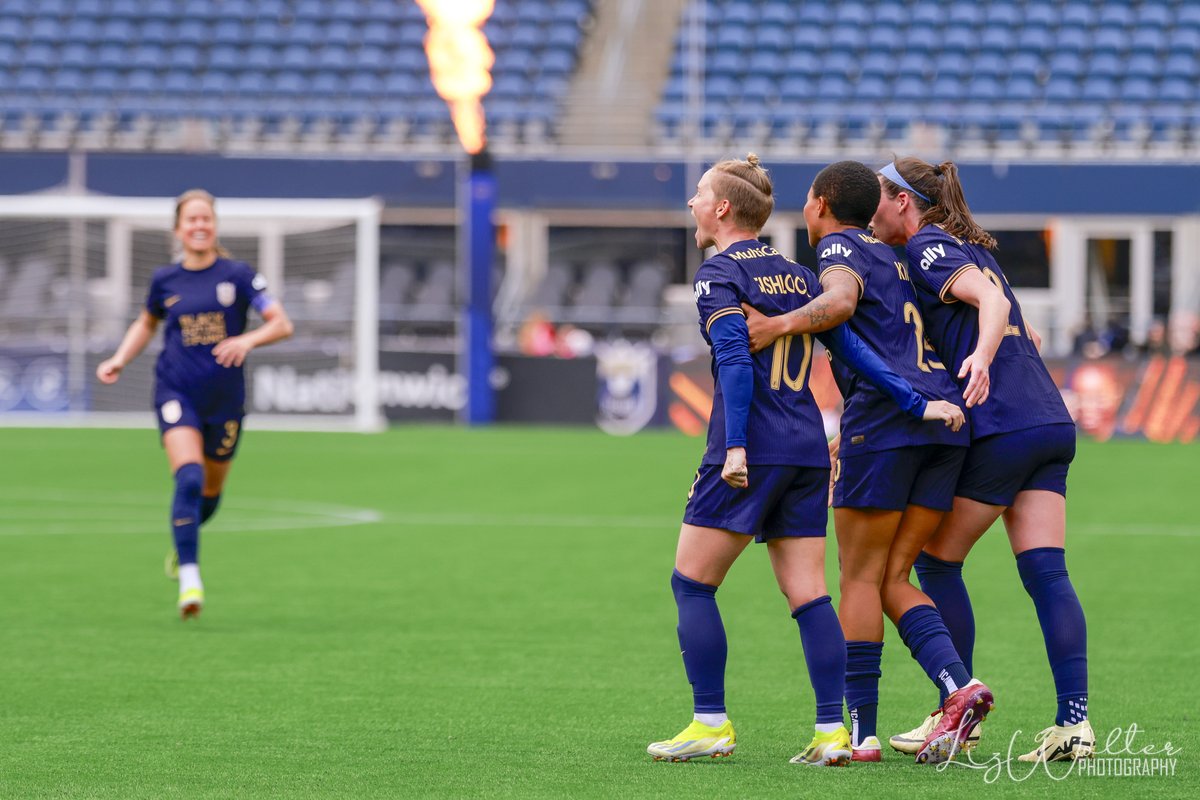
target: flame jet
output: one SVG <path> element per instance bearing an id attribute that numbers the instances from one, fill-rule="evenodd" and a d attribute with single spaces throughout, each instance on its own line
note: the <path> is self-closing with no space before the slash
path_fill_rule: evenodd
<path id="1" fill-rule="evenodd" d="M 486 144 L 484 111 L 481 100 L 492 87 L 491 69 L 496 58 L 481 28 L 494 10 L 494 0 L 416 0 L 428 18 L 429 30 L 425 42 L 432 80 L 439 95 L 447 101 L 458 136 L 468 153 L 478 154 Z"/>

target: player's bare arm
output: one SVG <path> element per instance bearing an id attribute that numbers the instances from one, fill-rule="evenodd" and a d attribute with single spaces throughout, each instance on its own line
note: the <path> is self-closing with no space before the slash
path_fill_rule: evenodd
<path id="1" fill-rule="evenodd" d="M 280 303 L 274 302 L 262 311 L 264 324 L 252 331 L 236 336 L 228 337 L 213 347 L 213 354 L 217 362 L 223 367 L 241 367 L 250 351 L 257 347 L 275 342 L 290 337 L 294 331 L 294 327 Z"/>
<path id="2" fill-rule="evenodd" d="M 988 280 L 982 271 L 977 269 L 968 269 L 961 272 L 946 291 L 957 299 L 978 309 L 979 338 L 976 348 L 961 364 L 958 374 L 959 379 L 970 376 L 963 395 L 968 408 L 981 404 L 987 400 L 990 387 L 989 369 L 1004 335 L 1008 323 L 1011 304 L 1001 289 Z"/>
<path id="3" fill-rule="evenodd" d="M 853 276 L 843 270 L 834 270 L 822 278 L 823 293 L 804 306 L 786 314 L 773 317 L 764 316 L 747 304 L 742 304 L 746 314 L 750 337 L 751 352 L 758 352 L 782 336 L 824 332 L 850 319 L 856 309 L 859 295 L 859 285 Z"/>
<path id="4" fill-rule="evenodd" d="M 96 374 L 101 383 L 110 384 L 116 383 L 123 368 L 140 354 L 155 334 L 159 321 L 147 311 L 143 310 L 130 326 L 113 356 L 98 365 Z"/>

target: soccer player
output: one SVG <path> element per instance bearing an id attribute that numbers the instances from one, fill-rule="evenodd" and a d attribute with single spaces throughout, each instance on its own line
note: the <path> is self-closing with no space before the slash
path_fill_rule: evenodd
<path id="1" fill-rule="evenodd" d="M 974 543 L 1002 516 L 1024 587 L 1032 599 L 1042 630 L 1058 699 L 1055 723 L 1038 735 L 1039 747 L 1020 758 L 1025 761 L 1067 760 L 1094 755 L 1094 735 L 1087 716 L 1087 665 L 1085 617 L 1065 564 L 1066 476 L 1077 446 L 1075 428 L 1056 387 L 1038 353 L 1039 337 L 1023 318 L 1020 307 L 992 252 L 996 240 L 976 223 L 966 202 L 955 164 L 933 165 L 909 156 L 879 170 L 883 195 L 872 225 L 876 236 L 891 245 L 905 245 L 928 336 L 966 384 L 972 439 L 951 512 L 915 562 L 921 586 L 941 610 L 964 663 L 971 668 L 975 633 L 974 619 L 961 568 Z M 936 713 L 922 727 L 892 739 L 893 747 L 907 748 L 935 721 Z"/>
<path id="2" fill-rule="evenodd" d="M 678 635 L 686 672 L 693 689 L 695 720 L 674 738 L 650 744 L 647 751 L 658 759 L 682 761 L 697 757 L 730 755 L 737 743 L 724 700 L 726 638 L 715 595 L 729 568 L 752 540 L 766 542 L 774 573 L 798 625 L 817 704 L 816 731 L 811 744 L 791 761 L 811 765 L 845 765 L 852 754 L 841 710 L 845 649 L 844 639 L 824 584 L 824 541 L 829 464 L 821 416 L 807 385 L 812 355 L 811 336 L 784 337 L 770 350 L 751 357 L 742 301 L 772 313 L 782 313 L 812 302 L 820 291 L 815 275 L 756 239 L 774 207 L 771 181 L 753 153 L 744 161 L 722 161 L 704 174 L 689 205 L 696 222 L 695 243 L 721 251 L 699 267 L 695 286 L 702 333 L 711 348 L 716 386 L 705 454 L 690 493 L 678 544 L 671 584 L 678 608 Z M 865 372 L 910 414 L 957 427 L 963 423 L 962 410 L 947 402 L 928 402 L 885 366 L 842 326 L 820 336 L 837 355 Z"/>
<path id="3" fill-rule="evenodd" d="M 116 383 L 124 367 L 140 354 L 155 333 L 161 321 L 166 321 L 164 346 L 157 361 L 154 399 L 162 441 L 175 482 L 171 514 L 179 586 L 178 609 L 184 620 L 200 614 L 205 597 L 198 564 L 199 527 L 215 513 L 240 438 L 245 396 L 243 365 L 251 349 L 289 337 L 294 329 L 282 305 L 267 294 L 265 280 L 245 263 L 233 260 L 218 242 L 214 198 L 204 190 L 190 190 L 176 202 L 174 236 L 183 253 L 179 261 L 155 271 L 143 311 L 131 325 L 114 355 L 97 366 L 97 379 L 106 384 Z M 245 331 L 249 308 L 254 307 L 265 323 L 251 331 Z"/>
<path id="4" fill-rule="evenodd" d="M 832 501 L 838 545 L 841 597 L 837 612 L 847 641 L 846 701 L 852 724 L 853 761 L 878 762 L 883 755 L 876 728 L 884 611 L 896 625 L 902 638 L 935 685 L 950 695 L 943 735 L 921 743 L 917 763 L 937 763 L 960 749 L 994 704 L 990 689 L 969 675 L 932 600 L 908 581 L 914 560 L 952 506 L 955 488 L 970 441 L 969 430 L 924 425 L 905 415 L 881 393 L 833 361 L 834 374 L 845 401 Z M 925 397 L 944 400 L 958 399 L 960 392 L 924 336 L 924 326 L 907 268 L 896 259 L 892 248 L 870 235 L 866 229 L 880 202 L 880 186 L 874 172 L 859 161 L 840 161 L 821 170 L 810 188 L 804 212 L 810 243 L 820 255 L 821 299 L 833 302 L 829 313 L 819 318 L 807 306 L 780 316 L 766 317 L 746 307 L 752 352 L 783 336 L 815 333 L 847 320 L 850 329 Z"/>

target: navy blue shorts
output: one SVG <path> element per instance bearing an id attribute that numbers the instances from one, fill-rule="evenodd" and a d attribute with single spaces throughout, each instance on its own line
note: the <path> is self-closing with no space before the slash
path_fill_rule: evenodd
<path id="1" fill-rule="evenodd" d="M 206 458 L 217 461 L 226 461 L 233 458 L 240 440 L 241 427 L 244 415 L 240 409 L 235 412 L 219 412 L 200 413 L 186 395 L 168 390 L 161 390 L 156 393 L 156 410 L 160 434 L 177 427 L 189 427 L 200 431 L 203 441 L 203 453 Z"/>
<path id="2" fill-rule="evenodd" d="M 1076 453 L 1076 430 L 1073 423 L 1057 423 L 980 438 L 971 444 L 955 495 L 991 505 L 1011 506 L 1019 492 L 1029 490 L 1046 490 L 1065 496 L 1068 468 Z"/>
<path id="3" fill-rule="evenodd" d="M 878 451 L 838 459 L 835 474 L 833 504 L 834 508 L 868 508 L 902 511 L 910 505 L 917 505 L 940 511 L 951 511 L 956 488 L 968 451 L 966 447 L 937 444 L 929 444 Z"/>
<path id="4" fill-rule="evenodd" d="M 748 472 L 749 487 L 735 490 L 721 479 L 722 465 L 702 465 L 690 492 L 683 521 L 692 525 L 722 529 L 754 536 L 757 542 L 764 542 L 773 538 L 798 537 L 822 537 L 826 535 L 829 469 L 786 466 L 750 465 Z"/>

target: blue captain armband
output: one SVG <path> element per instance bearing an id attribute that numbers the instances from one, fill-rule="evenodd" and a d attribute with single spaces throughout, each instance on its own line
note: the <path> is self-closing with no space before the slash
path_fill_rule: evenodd
<path id="1" fill-rule="evenodd" d="M 724 401 L 726 440 L 726 449 L 733 447 L 745 447 L 747 443 L 747 425 L 750 406 L 753 394 L 753 363 L 750 356 L 748 327 L 742 314 L 727 314 L 714 319 L 709 330 L 717 375 Z"/>
<path id="2" fill-rule="evenodd" d="M 919 419 L 923 418 L 928 401 L 916 392 L 909 382 L 889 368 L 878 355 L 843 323 L 830 330 L 816 335 L 832 354 L 871 385 L 886 395 L 909 415 Z"/>

